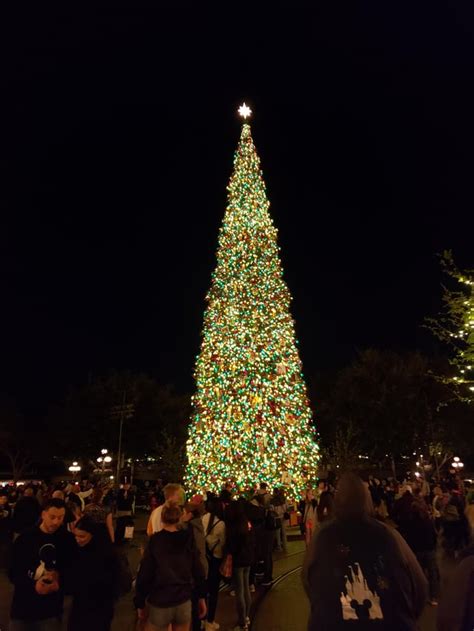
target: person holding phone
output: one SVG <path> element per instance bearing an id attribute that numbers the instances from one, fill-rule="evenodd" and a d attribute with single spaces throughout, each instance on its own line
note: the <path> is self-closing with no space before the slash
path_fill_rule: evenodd
<path id="1" fill-rule="evenodd" d="M 66 510 L 64 501 L 59 499 L 51 499 L 43 506 L 40 522 L 19 536 L 15 542 L 13 548 L 9 576 L 14 588 L 10 617 L 10 631 L 60 631 L 63 608 L 63 593 L 61 581 L 63 570 L 73 556 L 76 547 L 73 536 L 62 527 Z"/>

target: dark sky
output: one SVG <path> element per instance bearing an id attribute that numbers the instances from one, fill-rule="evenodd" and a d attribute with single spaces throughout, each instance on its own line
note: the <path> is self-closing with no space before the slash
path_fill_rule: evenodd
<path id="1" fill-rule="evenodd" d="M 176 3 L 180 9 L 145 8 L 131 2 L 128 9 L 96 7 L 93 13 L 38 4 L 1 20 L 2 65 L 0 274 L 1 284 L 1 388 L 25 408 L 36 409 L 60 397 L 68 384 L 111 369 L 145 370 L 183 389 L 190 389 L 206 294 L 214 264 L 218 229 L 225 210 L 227 184 L 241 125 L 234 111 L 243 99 L 254 109 L 253 134 L 261 159 L 293 304 L 305 370 L 308 374 L 345 364 L 364 346 L 429 350 L 430 341 L 419 325 L 439 307 L 439 270 L 436 253 L 451 247 L 460 264 L 474 266 L 472 245 L 474 149 L 474 26 L 472 11 L 459 4 L 388 3 L 377 0 L 370 3 L 309 3 L 235 3 L 219 10 L 204 3 Z"/>

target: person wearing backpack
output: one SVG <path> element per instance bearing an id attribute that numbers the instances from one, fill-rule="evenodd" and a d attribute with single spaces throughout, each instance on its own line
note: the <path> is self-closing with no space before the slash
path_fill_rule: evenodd
<path id="1" fill-rule="evenodd" d="M 208 578 L 207 585 L 208 605 L 207 618 L 205 622 L 205 631 L 212 631 L 219 628 L 219 624 L 215 622 L 215 615 L 217 607 L 220 581 L 221 578 L 219 569 L 223 559 L 224 553 L 224 547 L 226 540 L 226 529 L 224 519 L 222 503 L 216 498 L 207 501 L 207 512 L 203 515 L 202 520 L 205 537 L 206 549 L 206 554 L 208 562 Z"/>

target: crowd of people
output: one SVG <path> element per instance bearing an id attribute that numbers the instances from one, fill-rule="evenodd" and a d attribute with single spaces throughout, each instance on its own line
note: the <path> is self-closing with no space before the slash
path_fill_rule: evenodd
<path id="1" fill-rule="evenodd" d="M 440 603 L 438 619 L 439 631 L 463 631 L 474 619 L 474 551 L 471 540 L 474 529 L 474 490 L 455 476 L 431 484 L 417 479 L 413 484 L 371 478 L 366 483 L 354 475 L 345 475 L 331 485 L 322 480 L 315 489 L 307 489 L 298 504 L 289 503 L 282 488 L 271 489 L 263 482 L 249 492 L 240 492 L 230 483 L 217 495 L 207 492 L 187 498 L 181 484 L 169 484 L 150 493 L 150 513 L 147 526 L 148 540 L 136 575 L 134 599 L 139 627 L 147 631 L 191 631 L 219 629 L 216 615 L 221 583 L 227 583 L 230 594 L 235 596 L 236 630 L 249 629 L 252 592 L 272 586 L 274 551 L 286 551 L 288 518 L 297 516 L 307 549 L 302 579 L 311 605 L 309 631 L 346 629 L 346 625 L 385 623 L 379 628 L 412 631 L 426 602 L 436 608 L 440 594 L 439 547 L 460 563 Z M 128 483 L 120 489 L 87 483 L 48 487 L 44 484 L 0 489 L 0 549 L 14 587 L 10 631 L 59 631 L 62 627 L 64 595 L 72 597 L 67 624 L 68 631 L 109 631 L 117 598 L 131 590 L 132 576 L 122 544 L 132 526 L 136 496 Z"/>

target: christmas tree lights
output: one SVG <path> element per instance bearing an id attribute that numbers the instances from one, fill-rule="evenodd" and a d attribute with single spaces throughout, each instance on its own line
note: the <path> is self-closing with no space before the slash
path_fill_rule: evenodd
<path id="1" fill-rule="evenodd" d="M 228 188 L 228 204 L 219 236 L 216 268 L 213 274 L 205 311 L 202 342 L 195 369 L 196 391 L 193 397 L 193 412 L 187 445 L 188 464 L 185 484 L 189 489 L 218 491 L 228 482 L 243 490 L 263 481 L 272 486 L 285 486 L 294 495 L 317 479 L 318 448 L 290 310 L 290 294 L 284 281 L 277 241 L 277 231 L 272 222 L 259 160 L 252 139 L 250 125 L 245 121 L 234 160 L 234 169 Z M 240 114 L 246 117 L 252 112 L 243 104 Z"/>
<path id="2" fill-rule="evenodd" d="M 460 399 L 472 403 L 474 399 L 474 270 L 460 271 L 455 264 L 451 252 L 447 251 L 442 255 L 441 262 L 443 270 L 450 281 L 451 287 L 444 286 L 443 296 L 444 310 L 435 320 L 431 318 L 427 320 L 429 328 L 441 341 L 448 344 L 451 350 L 450 362 L 457 373 L 444 379 L 455 386 L 456 393 Z"/>

